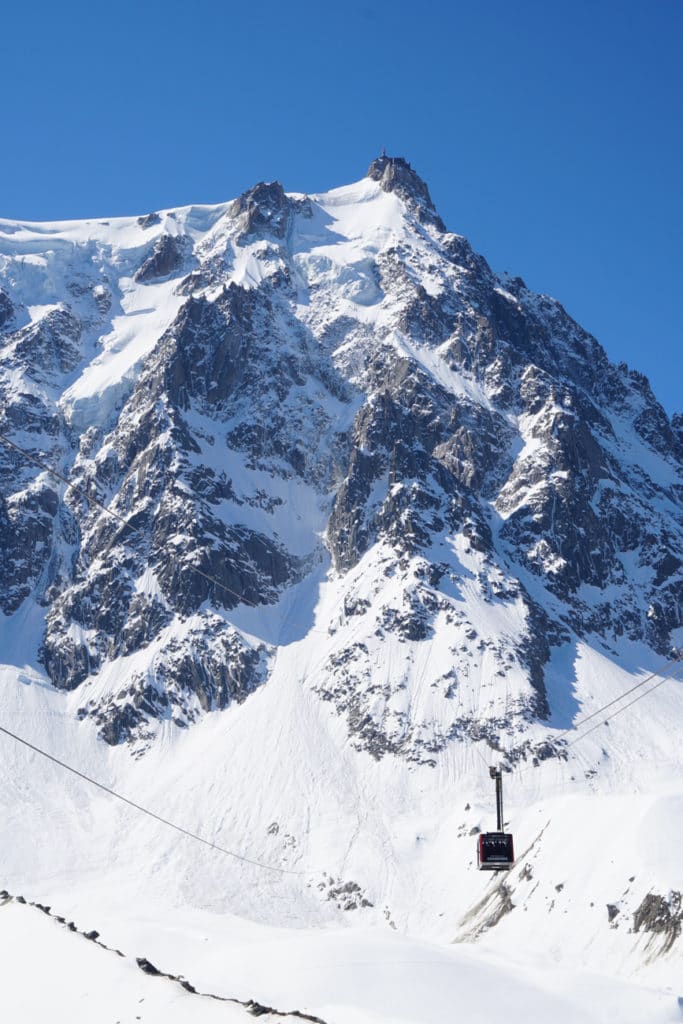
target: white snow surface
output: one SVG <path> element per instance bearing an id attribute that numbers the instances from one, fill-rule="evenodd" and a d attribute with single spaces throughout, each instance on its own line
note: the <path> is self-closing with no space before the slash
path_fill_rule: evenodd
<path id="1" fill-rule="evenodd" d="M 106 748 L 30 670 L 4 670 L 2 724 L 172 821 L 261 864 L 294 872 L 285 874 L 234 859 L 179 835 L 2 736 L 2 876 L 5 889 L 43 903 L 126 955 L 123 961 L 63 929 L 28 906 L 0 906 L 3 962 L 14 982 L 0 994 L 0 1004 L 9 1014 L 24 1005 L 37 1014 L 54 999 L 73 1020 L 87 1019 L 101 1000 L 122 1010 L 144 995 L 142 1020 L 174 1020 L 172 1012 L 209 1020 L 216 1009 L 195 996 L 191 1008 L 169 980 L 140 976 L 130 959 L 142 955 L 163 971 L 184 976 L 200 991 L 311 1013 L 331 1022 L 361 1021 L 429 1024 L 448 1018 L 456 1002 L 466 1020 L 491 1020 L 502 1003 L 510 1020 L 675 1021 L 681 962 L 679 949 L 657 957 L 657 936 L 630 934 L 629 916 L 646 893 L 680 887 L 683 808 L 680 754 L 668 730 L 669 717 L 680 709 L 680 683 L 668 683 L 650 705 L 647 743 L 638 720 L 625 715 L 611 723 L 609 758 L 600 739 L 590 736 L 567 764 L 549 761 L 506 779 L 506 813 L 517 844 L 517 865 L 506 879 L 516 908 L 492 928 L 484 923 L 500 903 L 499 878 L 476 872 L 472 828 L 491 824 L 491 783 L 476 749 L 452 748 L 435 769 L 373 759 L 350 750 L 343 729 L 309 693 L 316 660 L 297 643 L 280 650 L 274 678 L 241 707 L 207 716 L 185 735 L 166 729 L 159 744 L 137 763 L 123 748 Z M 585 648 L 576 659 L 577 691 L 602 701 L 628 677 Z M 335 911 L 327 897 L 329 878 L 357 882 L 373 906 L 359 911 Z M 21 982 L 30 948 L 43 949 L 51 965 L 40 995 Z M 619 928 L 604 934 L 608 903 L 620 906 Z"/>

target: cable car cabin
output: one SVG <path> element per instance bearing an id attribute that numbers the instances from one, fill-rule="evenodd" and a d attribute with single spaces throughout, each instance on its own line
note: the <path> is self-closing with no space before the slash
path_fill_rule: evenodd
<path id="1" fill-rule="evenodd" d="M 502 832 L 481 833 L 478 838 L 477 851 L 478 870 L 508 870 L 514 866 L 513 838 L 511 834 Z"/>

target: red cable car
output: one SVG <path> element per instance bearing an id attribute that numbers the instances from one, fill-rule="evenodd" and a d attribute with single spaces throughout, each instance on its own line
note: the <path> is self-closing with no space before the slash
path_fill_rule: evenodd
<path id="1" fill-rule="evenodd" d="M 478 838 L 477 855 L 477 865 L 479 870 L 507 870 L 514 866 L 513 835 L 502 832 L 481 833 Z"/>
<path id="2" fill-rule="evenodd" d="M 513 835 L 504 832 L 502 789 L 502 771 L 491 766 L 490 773 L 496 784 L 497 822 L 497 832 L 481 833 L 478 838 L 477 849 L 477 866 L 479 870 L 508 870 L 514 866 L 514 856 Z"/>

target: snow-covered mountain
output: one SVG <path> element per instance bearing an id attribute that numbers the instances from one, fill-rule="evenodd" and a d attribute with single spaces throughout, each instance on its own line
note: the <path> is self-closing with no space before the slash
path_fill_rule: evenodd
<path id="1" fill-rule="evenodd" d="M 610 363 L 601 347 L 553 299 L 531 293 L 520 278 L 495 274 L 464 238 L 445 230 L 424 183 L 404 159 L 381 156 L 360 182 L 319 195 L 286 194 L 278 183 L 260 184 L 232 202 L 105 221 L 35 224 L 0 221 L 0 522 L 3 686 L 0 721 L 183 825 L 256 859 L 300 874 L 283 875 L 228 861 L 116 806 L 4 740 L 8 768 L 0 798 L 10 827 L 0 849 L 8 890 L 88 915 L 92 927 L 117 931 L 144 899 L 190 916 L 228 910 L 236 922 L 313 929 L 312 948 L 340 922 L 441 943 L 455 939 L 538 961 L 637 973 L 663 987 L 680 967 L 683 875 L 681 685 L 672 681 L 585 738 L 566 730 L 677 656 L 683 633 L 683 418 L 668 419 L 642 374 Z M 504 881 L 475 873 L 472 836 L 493 824 L 489 763 L 503 764 L 519 863 Z M 168 956 L 167 973 L 183 974 L 183 946 L 156 939 L 144 956 Z M 330 1021 L 420 1019 L 374 1016 L 361 1000 L 360 1016 L 319 1014 Z M 53 827 L 45 849 L 34 842 L 47 817 Z M 275 986 L 269 1006 L 297 998 Z"/>

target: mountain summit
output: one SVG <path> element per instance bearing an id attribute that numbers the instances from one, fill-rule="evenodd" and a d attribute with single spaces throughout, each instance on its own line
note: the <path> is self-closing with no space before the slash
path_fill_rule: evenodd
<path id="1" fill-rule="evenodd" d="M 434 207 L 427 185 L 412 168 L 408 161 L 401 157 L 391 157 L 382 155 L 371 162 L 366 177 L 378 182 L 384 191 L 395 193 L 407 203 L 413 205 L 425 217 L 441 231 L 446 230 Z"/>

